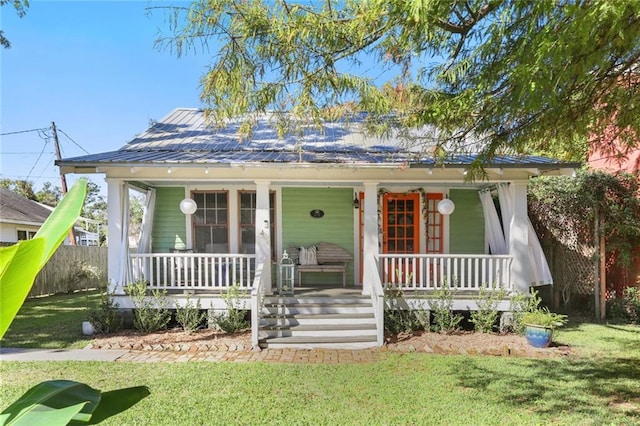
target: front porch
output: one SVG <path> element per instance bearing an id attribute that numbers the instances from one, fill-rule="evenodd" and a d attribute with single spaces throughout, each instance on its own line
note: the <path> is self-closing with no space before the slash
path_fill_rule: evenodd
<path id="1" fill-rule="evenodd" d="M 375 274 L 379 279 L 382 288 L 387 289 L 391 288 L 404 291 L 422 291 L 437 290 L 445 286 L 472 293 L 477 292 L 484 287 L 491 289 L 503 289 L 509 292 L 514 290 L 511 275 L 512 255 L 444 254 L 378 254 L 376 258 Z M 158 289 L 170 291 L 207 293 L 227 290 L 233 286 L 246 290 L 253 289 L 256 275 L 256 256 L 230 253 L 223 254 L 180 252 L 178 253 L 129 253 L 129 265 L 132 282 L 146 281 L 150 290 Z M 313 291 L 322 292 L 328 296 L 344 286 L 341 282 L 335 284 L 336 289 L 330 285 L 306 285 L 305 292 Z M 274 268 L 271 272 L 271 282 L 277 282 L 277 272 Z M 364 286 L 352 286 L 351 288 L 367 293 Z M 265 291 L 271 295 L 273 291 L 270 285 Z M 296 287 L 296 292 L 302 291 Z"/>
<path id="2" fill-rule="evenodd" d="M 362 347 L 382 345 L 384 336 L 385 291 L 391 290 L 402 295 L 404 307 L 424 309 L 428 298 L 444 287 L 454 290 L 453 310 L 476 310 L 480 289 L 503 290 L 506 296 L 515 290 L 511 279 L 512 256 L 423 254 L 419 255 L 381 254 L 366 264 L 373 272 L 364 274 L 371 277 L 366 285 L 344 288 L 338 280 L 334 285 L 309 285 L 294 288 L 294 295 L 280 296 L 270 284 L 276 281 L 277 272 L 263 263 L 256 263 L 255 255 L 191 253 L 169 253 L 129 254 L 129 263 L 132 281 L 146 281 L 150 290 L 166 291 L 174 306 L 183 306 L 187 300 L 197 299 L 205 309 L 222 310 L 227 308 L 224 296 L 231 287 L 236 286 L 241 290 L 240 305 L 251 312 L 252 342 L 253 346 L 290 345 L 301 347 Z M 510 308 L 507 296 L 497 309 L 505 312 Z M 122 307 L 130 307 L 127 297 L 118 297 Z"/>

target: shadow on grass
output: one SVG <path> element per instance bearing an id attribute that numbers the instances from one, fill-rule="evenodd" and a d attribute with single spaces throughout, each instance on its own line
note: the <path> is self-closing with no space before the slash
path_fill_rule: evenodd
<path id="1" fill-rule="evenodd" d="M 472 358 L 458 363 L 451 369 L 458 377 L 461 386 L 475 390 L 480 395 L 499 392 L 507 405 L 520 409 L 526 409 L 541 415 L 564 421 L 570 419 L 589 419 L 597 424 L 621 421 L 625 424 L 637 424 L 640 420 L 640 365 L 637 359 L 614 358 L 596 359 L 527 359 L 515 360 L 511 363 L 488 362 L 483 358 Z"/>

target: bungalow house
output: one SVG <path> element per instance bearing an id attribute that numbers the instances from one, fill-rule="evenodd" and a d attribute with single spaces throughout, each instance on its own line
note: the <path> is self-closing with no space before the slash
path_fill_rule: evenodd
<path id="1" fill-rule="evenodd" d="M 202 110 L 178 108 L 116 151 L 59 160 L 63 173 L 105 173 L 108 187 L 109 282 L 121 308 L 132 307 L 122 287 L 143 279 L 150 289 L 166 289 L 175 305 L 197 296 L 204 308 L 224 309 L 223 292 L 234 284 L 247 291 L 246 304 L 251 309 L 253 345 L 337 346 L 348 347 L 374 346 L 383 344 L 384 288 L 402 289 L 408 304 L 420 303 L 420 296 L 448 285 L 457 287 L 454 309 L 468 310 L 476 308 L 476 297 L 482 285 L 514 292 L 528 292 L 530 286 L 551 281 L 542 255 L 534 250 L 537 240 L 528 223 L 526 186 L 529 177 L 544 174 L 570 174 L 577 165 L 540 157 L 499 156 L 486 166 L 487 180 L 468 183 L 465 174 L 475 155 L 451 155 L 439 164 L 403 139 L 372 137 L 363 132 L 359 120 L 304 127 L 294 134 L 280 137 L 267 116 L 262 116 L 248 138 L 239 133 L 240 122 L 231 121 L 222 130 L 208 126 Z M 147 193 L 145 217 L 137 252 L 130 252 L 127 238 L 128 188 L 136 188 Z M 501 221 L 492 201 L 491 192 L 500 194 Z M 507 299 L 500 309 L 509 310 Z"/>

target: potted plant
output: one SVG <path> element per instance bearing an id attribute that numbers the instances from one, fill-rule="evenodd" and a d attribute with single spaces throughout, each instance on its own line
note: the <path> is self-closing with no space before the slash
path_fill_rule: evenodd
<path id="1" fill-rule="evenodd" d="M 549 346 L 552 340 L 553 334 L 553 330 L 557 327 L 563 326 L 567 321 L 566 315 L 551 312 L 546 308 L 538 308 L 523 314 L 522 320 L 525 325 L 525 337 L 530 345 L 537 348 L 543 348 Z"/>

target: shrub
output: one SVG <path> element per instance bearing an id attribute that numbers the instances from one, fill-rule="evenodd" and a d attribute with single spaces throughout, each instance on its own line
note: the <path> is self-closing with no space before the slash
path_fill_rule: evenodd
<path id="1" fill-rule="evenodd" d="M 414 331 L 421 330 L 429 329 L 429 311 L 421 308 L 417 309 L 404 309 L 400 306 L 398 298 L 402 298 L 402 292 L 396 289 L 392 296 L 385 295 L 385 300 L 384 323 L 385 331 L 393 335 L 404 333 L 412 335 Z"/>
<path id="2" fill-rule="evenodd" d="M 229 334 L 244 331 L 250 328 L 251 324 L 246 318 L 248 310 L 244 306 L 244 302 L 239 299 L 244 295 L 240 291 L 238 285 L 234 285 L 223 295 L 227 308 L 223 314 L 215 319 L 216 325 L 223 331 Z"/>
<path id="3" fill-rule="evenodd" d="M 168 301 L 166 295 L 166 291 L 154 290 L 147 297 L 147 284 L 143 281 L 139 281 L 128 285 L 125 289 L 132 301 L 134 308 L 134 328 L 143 332 L 153 332 L 166 329 L 171 319 L 171 313 L 168 307 Z"/>
<path id="4" fill-rule="evenodd" d="M 505 297 L 505 289 L 493 290 L 493 291 L 487 288 L 484 284 L 479 291 L 479 297 L 477 301 L 478 310 L 472 311 L 470 315 L 471 317 L 470 321 L 474 324 L 475 331 L 482 333 L 490 333 L 492 332 L 499 314 L 498 307 L 499 302 Z"/>
<path id="5" fill-rule="evenodd" d="M 453 333 L 459 330 L 459 325 L 463 319 L 463 316 L 457 314 L 452 310 L 453 306 L 453 302 L 454 290 L 450 288 L 448 284 L 445 283 L 436 293 L 434 297 L 428 300 L 429 307 L 433 316 L 433 320 L 432 331 L 442 333 Z"/>
<path id="6" fill-rule="evenodd" d="M 637 287 L 629 287 L 625 289 L 621 298 L 615 298 L 608 302 L 607 310 L 609 318 L 621 320 L 627 322 L 636 323 L 640 322 L 640 289 Z"/>
<path id="7" fill-rule="evenodd" d="M 537 311 L 542 300 L 538 295 L 537 291 L 533 290 L 529 295 L 519 293 L 513 296 L 510 301 L 510 308 L 513 315 L 513 332 L 520 334 L 523 334 L 525 330 L 525 323 L 523 319 L 524 313 Z"/>
<path id="8" fill-rule="evenodd" d="M 202 312 L 200 300 L 198 298 L 195 304 L 187 297 L 184 306 L 176 306 L 176 320 L 183 330 L 189 333 L 200 328 L 206 316 L 206 312 Z"/>
<path id="9" fill-rule="evenodd" d="M 107 287 L 101 287 L 100 302 L 97 307 L 89 311 L 88 318 L 96 332 L 100 334 L 105 334 L 112 333 L 121 329 L 123 325 L 123 319 L 118 310 L 118 304 L 114 302 L 113 295 L 109 293 Z"/>

